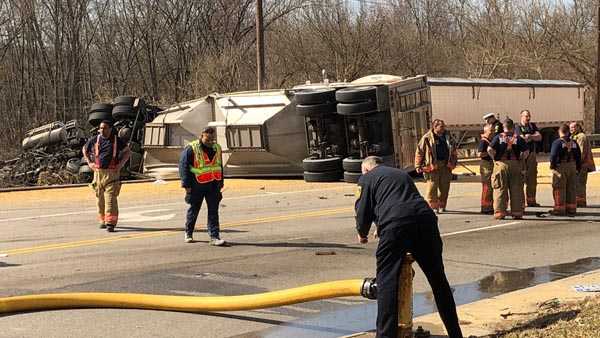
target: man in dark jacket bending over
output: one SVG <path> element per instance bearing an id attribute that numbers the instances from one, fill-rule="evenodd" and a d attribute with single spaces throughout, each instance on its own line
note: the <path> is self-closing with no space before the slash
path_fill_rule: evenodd
<path id="1" fill-rule="evenodd" d="M 397 333 L 397 316 L 398 312 L 397 299 L 398 278 L 402 260 L 409 251 L 423 271 L 432 289 L 438 310 L 450 338 L 462 338 L 453 296 L 444 271 L 442 256 L 442 242 L 438 227 L 437 217 L 418 191 L 410 176 L 402 170 L 381 165 L 382 159 L 371 155 L 362 162 L 362 175 L 358 183 L 357 200 L 355 205 L 357 227 L 359 242 L 363 244 L 368 242 L 368 234 L 372 223 L 376 223 L 379 242 L 376 253 L 377 267 L 376 278 L 378 287 L 377 296 L 378 305 L 377 338 L 395 338 Z"/>

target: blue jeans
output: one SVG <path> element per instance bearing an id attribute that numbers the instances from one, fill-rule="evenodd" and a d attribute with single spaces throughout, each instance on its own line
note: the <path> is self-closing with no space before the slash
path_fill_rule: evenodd
<path id="1" fill-rule="evenodd" d="M 220 191 L 221 186 L 221 182 L 215 181 L 205 184 L 195 184 L 192 188 L 191 193 L 186 193 L 185 202 L 190 205 L 187 211 L 185 229 L 187 236 L 192 236 L 198 215 L 202 205 L 203 200 L 206 200 L 208 210 L 207 225 L 208 232 L 211 238 L 219 238 L 219 219 L 218 210 L 222 195 Z"/>

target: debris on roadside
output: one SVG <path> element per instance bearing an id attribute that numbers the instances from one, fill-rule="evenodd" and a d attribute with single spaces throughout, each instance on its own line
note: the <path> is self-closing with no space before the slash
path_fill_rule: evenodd
<path id="1" fill-rule="evenodd" d="M 317 251 L 316 250 L 315 255 L 336 255 L 336 252 L 334 251 Z"/>
<path id="2" fill-rule="evenodd" d="M 547 300 L 539 304 L 538 307 L 539 309 L 543 309 L 545 310 L 555 308 L 559 306 L 560 306 L 560 300 L 556 298 L 552 298 L 552 299 Z"/>
<path id="3" fill-rule="evenodd" d="M 580 302 L 562 304 L 556 299 L 551 299 L 540 304 L 538 310 L 525 318 L 520 318 L 509 327 L 498 331 L 494 334 L 480 337 L 478 338 L 544 338 L 583 337 L 588 338 L 599 337 L 600 327 L 600 297 L 588 298 Z"/>
<path id="4" fill-rule="evenodd" d="M 141 176 L 143 156 L 142 145 L 145 121 L 151 121 L 160 109 L 153 106 L 146 105 L 142 99 L 129 96 L 121 96 L 114 99 L 112 103 L 95 103 L 89 108 L 87 124 L 83 124 L 77 120 L 71 120 L 65 123 L 57 121 L 29 130 L 22 141 L 22 151 L 18 157 L 0 162 L 0 188 L 10 188 L 27 186 L 62 185 L 92 182 L 92 172 L 86 162 L 82 157 L 82 148 L 90 136 L 96 134 L 97 127 L 104 119 L 114 123 L 114 130 L 120 138 L 128 142 L 131 149 L 131 157 L 121 172 L 122 178 L 127 179 Z"/>
<path id="5" fill-rule="evenodd" d="M 165 185 L 168 183 L 164 180 L 160 179 L 157 179 L 153 182 L 151 183 L 154 185 Z"/>

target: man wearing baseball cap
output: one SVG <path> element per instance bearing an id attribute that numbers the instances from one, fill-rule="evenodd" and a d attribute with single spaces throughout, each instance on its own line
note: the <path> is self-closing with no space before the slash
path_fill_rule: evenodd
<path id="1" fill-rule="evenodd" d="M 483 119 L 486 123 L 487 124 L 492 126 L 492 133 L 491 138 L 500 133 L 503 132 L 503 128 L 502 124 L 496 117 L 494 113 L 486 113 L 483 117 Z"/>

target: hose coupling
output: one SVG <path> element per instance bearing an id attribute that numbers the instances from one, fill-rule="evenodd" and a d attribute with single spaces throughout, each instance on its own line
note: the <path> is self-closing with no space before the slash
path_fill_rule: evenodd
<path id="1" fill-rule="evenodd" d="M 369 299 L 377 299 L 377 286 L 376 279 L 374 278 L 365 278 L 362 285 L 361 290 L 361 295 L 366 298 Z"/>

